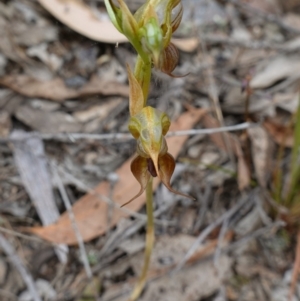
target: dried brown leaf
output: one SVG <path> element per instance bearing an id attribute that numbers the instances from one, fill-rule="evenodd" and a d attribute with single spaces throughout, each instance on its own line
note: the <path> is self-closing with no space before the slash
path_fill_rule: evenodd
<path id="1" fill-rule="evenodd" d="M 107 101 L 103 103 L 92 106 L 85 110 L 77 111 L 72 115 L 79 121 L 84 123 L 94 119 L 96 118 L 100 120 L 104 120 L 113 110 L 123 102 L 122 98 L 113 98 L 115 99 L 110 99 Z"/>
<path id="2" fill-rule="evenodd" d="M 300 18 L 299 14 L 298 14 L 294 12 L 289 12 L 291 13 L 288 13 L 284 15 L 284 19 L 285 23 L 294 28 L 300 29 Z"/>
<path id="3" fill-rule="evenodd" d="M 181 38 L 183 39 L 172 38 L 172 42 L 176 47 L 182 51 L 187 52 L 194 52 L 197 48 L 199 44 L 199 42 L 198 38 L 194 37 L 190 38 Z"/>
<path id="4" fill-rule="evenodd" d="M 41 5 L 54 16 L 60 21 L 75 31 L 91 39 L 102 42 L 113 43 L 118 43 L 127 41 L 126 37 L 119 32 L 110 21 L 106 15 L 102 20 L 98 18 L 88 6 L 81 1 L 75 0 L 59 1 L 61 0 L 38 0 Z"/>
<path id="5" fill-rule="evenodd" d="M 18 119 L 31 128 L 39 132 L 44 133 L 53 133 L 76 132 L 80 132 L 82 127 L 81 125 L 75 118 L 68 114 L 60 111 L 57 111 L 49 113 L 49 112 L 33 108 L 29 105 L 22 105 L 17 109 L 15 114 Z"/>
<path id="6" fill-rule="evenodd" d="M 29 47 L 35 45 L 39 45 L 46 42 L 52 42 L 58 40 L 58 31 L 56 27 L 47 20 L 43 19 L 43 21 L 35 23 L 29 24 L 25 24 L 21 22 L 16 21 L 11 25 L 14 38 L 13 37 L 14 42 L 18 45 L 25 46 Z"/>
<path id="7" fill-rule="evenodd" d="M 128 42 L 127 38 L 116 29 L 107 16 L 102 19 L 97 18 L 96 16 L 90 8 L 82 2 L 75 0 L 59 1 L 61 0 L 38 0 L 43 7 L 59 20 L 66 25 L 75 31 L 93 40 L 109 43 L 119 43 Z M 191 52 L 195 51 L 198 45 L 198 38 L 187 38 L 185 39 L 172 39 L 172 41 L 181 51 Z"/>
<path id="8" fill-rule="evenodd" d="M 48 225 L 56 221 L 59 217 L 59 213 L 54 198 L 51 181 L 48 169 L 47 162 L 44 150 L 44 146 L 42 141 L 39 137 L 33 136 L 30 133 L 18 130 L 13 132 L 11 136 L 14 139 L 12 144 L 13 146 L 14 156 L 15 162 L 25 188 L 29 195 L 33 204 L 35 207 L 43 225 Z"/>
<path id="9" fill-rule="evenodd" d="M 15 41 L 11 38 L 9 29 L 10 27 L 9 23 L 5 18 L 0 15 L 0 52 L 6 56 L 8 58 L 13 61 L 18 62 L 24 62 L 28 61 L 28 57 L 25 55 L 24 51 L 22 51 Z"/>
<path id="10" fill-rule="evenodd" d="M 258 72 L 253 78 L 250 83 L 250 87 L 256 89 L 262 88 L 266 88 L 270 86 L 280 80 L 293 76 L 300 74 L 300 62 L 299 57 L 290 55 L 288 56 L 281 55 L 271 60 L 268 64 L 263 70 Z"/>
<path id="11" fill-rule="evenodd" d="M 73 209 L 78 227 L 84 241 L 88 241 L 103 234 L 107 231 L 107 204 L 101 200 L 101 198 L 92 193 L 88 193 L 76 202 Z M 78 244 L 68 214 L 64 213 L 56 223 L 47 227 L 35 227 L 28 230 L 47 240 L 57 243 L 65 243 L 71 245 Z M 130 172 L 130 167 L 132 159 L 131 157 L 115 172 L 119 175 L 119 180 L 115 187 L 113 195 L 113 199 L 117 204 L 121 205 L 125 203 L 139 187 L 137 181 Z M 207 111 L 203 109 L 189 111 L 181 115 L 176 121 L 172 123 L 170 130 L 174 131 L 190 129 Z M 187 138 L 186 136 L 176 136 L 167 138 L 167 142 L 169 147 L 169 151 L 176 157 L 180 151 Z M 126 207 L 134 212 L 138 210 L 145 204 L 145 196 L 142 195 Z M 110 185 L 108 182 L 103 182 L 95 188 L 96 192 L 102 195 L 109 195 Z M 114 226 L 122 218 L 128 215 L 121 210 L 115 210 L 110 226 Z M 154 188 L 158 186 L 159 182 L 156 177 L 154 184 Z"/>
<path id="12" fill-rule="evenodd" d="M 279 9 L 280 9 L 279 4 L 277 0 L 252 0 L 248 2 L 250 6 L 254 8 L 264 12 L 267 13 L 275 14 L 278 13 Z"/>
<path id="13" fill-rule="evenodd" d="M 64 101 L 65 99 L 69 99 L 87 96 L 100 94 L 107 95 L 117 95 L 128 96 L 129 91 L 128 86 L 121 84 L 117 82 L 108 81 L 104 81 L 97 76 L 93 76 L 89 82 L 78 89 L 71 88 L 66 86 L 64 82 L 61 78 L 55 78 L 51 80 L 47 81 L 39 81 L 33 78 L 26 75 L 17 75 L 11 76 L 9 75 L 4 77 L 0 78 L 0 84 L 28 97 L 37 98 L 43 98 L 56 101 Z"/>

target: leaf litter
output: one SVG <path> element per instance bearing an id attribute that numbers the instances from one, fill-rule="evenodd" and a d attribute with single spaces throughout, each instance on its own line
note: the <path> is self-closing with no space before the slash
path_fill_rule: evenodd
<path id="1" fill-rule="evenodd" d="M 127 133 L 128 90 L 125 63 L 134 61 L 135 55 L 128 46 L 124 37 L 115 30 L 105 12 L 102 1 L 11 0 L 0 3 L 0 205 L 2 234 L 26 266 L 40 295 L 61 299 L 82 300 L 93 295 L 104 300 L 125 300 L 128 289 L 134 282 L 139 272 L 143 254 L 143 232 L 145 221 L 143 196 L 121 211 L 119 207 L 136 191 L 136 182 L 128 174 L 131 157 L 135 148 L 131 139 L 94 140 L 88 136 L 83 139 L 74 139 L 71 134 Z M 286 300 L 290 281 L 286 280 L 294 260 L 295 230 L 292 226 L 277 230 L 276 221 L 281 215 L 274 214 L 274 203 L 269 193 L 274 184 L 272 166 L 283 166 L 283 182 L 287 183 L 289 176 L 285 163 L 278 162 L 277 151 L 284 146 L 283 159 L 288 160 L 294 141 L 292 117 L 297 110 L 299 90 L 299 31 L 300 9 L 297 1 L 279 1 L 227 2 L 184 0 L 185 20 L 173 41 L 181 51 L 181 60 L 175 74 L 189 74 L 175 82 L 156 71 L 149 100 L 166 109 L 173 120 L 173 130 L 220 127 L 210 100 L 211 87 L 205 69 L 212 68 L 225 126 L 245 122 L 247 104 L 250 121 L 258 126 L 233 133 L 168 138 L 171 151 L 182 164 L 172 184 L 186 193 L 198 197 L 194 202 L 157 190 L 155 204 L 157 242 L 149 275 L 149 282 L 140 300 L 215 300 L 220 297 L 226 300 Z M 80 232 L 85 242 L 88 261 L 97 280 L 92 288 L 87 286 L 75 235 L 54 181 L 48 171 L 47 162 L 55 162 L 71 203 Z M 227 221 L 210 231 L 207 238 L 192 257 L 192 262 L 172 277 L 169 272 L 186 254 L 188 247 L 221 216 L 235 206 L 241 196 L 250 194 L 254 198 Z M 0 255 L 1 283 L 0 299 L 5 300 L 7 293 L 18 298 L 30 298 L 30 292 L 16 270 L 7 268 L 5 254 Z M 69 245 L 68 263 L 64 265 L 56 258 L 53 248 L 56 244 Z M 16 131 L 22 131 L 27 138 L 22 143 L 33 139 L 38 143 L 24 150 L 15 136 Z M 134 10 L 142 4 L 142 0 L 128 0 L 129 7 Z M 35 133 L 50 134 L 52 138 L 46 141 L 37 138 Z M 56 138 L 59 133 L 68 134 L 69 141 L 60 141 Z M 55 211 L 55 217 L 45 223 L 43 216 Z M 228 146 L 234 155 L 236 163 L 231 161 Z M 203 43 L 208 53 L 203 55 Z M 223 143 L 225 134 L 229 143 Z M 40 145 L 44 152 L 37 153 Z M 116 49 L 114 43 L 121 43 Z M 300 299 L 296 293 L 294 300 Z"/>
<path id="2" fill-rule="evenodd" d="M 76 204 L 73 209 L 80 232 L 84 240 L 88 241 L 108 231 L 108 225 L 105 217 L 107 213 L 107 203 L 102 200 L 103 196 L 109 198 L 109 183 L 105 182 L 94 188 L 92 193 L 86 195 L 80 200 Z M 71 223 L 67 215 L 62 215 L 60 220 L 56 223 L 48 227 L 38 228 L 34 228 L 30 230 L 33 233 L 37 234 L 43 238 L 56 243 L 61 242 L 65 242 L 72 245 L 77 243 Z M 132 159 L 131 158 L 123 164 L 117 172 L 118 181 L 114 188 L 113 201 L 120 206 L 126 202 L 130 197 L 132 193 L 137 188 L 136 181 L 133 177 L 129 177 L 129 169 Z M 184 130 L 194 125 L 203 115 L 203 110 L 188 112 L 183 115 L 176 121 L 172 125 L 171 130 Z M 177 155 L 186 139 L 186 137 L 170 137 L 167 141 L 173 156 Z M 141 196 L 125 208 L 131 211 L 136 211 L 140 209 L 145 202 L 145 196 Z M 122 211 L 115 209 L 114 215 L 111 221 L 111 226 L 115 225 L 118 221 L 127 214 Z M 156 181 L 155 186 L 158 186 L 158 181 Z"/>

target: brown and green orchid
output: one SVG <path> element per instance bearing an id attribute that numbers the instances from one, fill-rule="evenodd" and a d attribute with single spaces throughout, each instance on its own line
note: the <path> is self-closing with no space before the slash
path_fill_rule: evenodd
<path id="1" fill-rule="evenodd" d="M 144 98 L 143 92 L 141 87 L 134 75 L 129 66 L 127 64 L 127 69 L 130 89 L 129 92 L 129 107 L 131 118 L 130 118 L 128 127 L 130 132 L 137 141 L 137 155 L 131 165 L 131 170 L 141 187 L 137 195 L 135 196 L 126 203 L 123 206 L 129 203 L 141 195 L 146 188 L 151 176 L 154 177 L 158 176 L 164 185 L 172 192 L 189 198 L 193 198 L 187 195 L 181 193 L 173 189 L 169 183 L 175 168 L 175 161 L 171 154 L 167 153 L 168 149 L 165 137 L 170 127 L 170 120 L 166 113 L 160 111 L 150 106 L 146 106 L 146 102 Z"/>
<path id="2" fill-rule="evenodd" d="M 147 101 L 150 87 L 152 66 L 171 76 L 178 63 L 179 55 L 177 48 L 170 42 L 172 34 L 178 27 L 181 21 L 183 12 L 181 0 L 147 0 L 133 15 L 123 0 L 118 0 L 119 8 L 110 0 L 105 0 L 106 7 L 111 20 L 117 29 L 126 36 L 137 51 L 138 55 L 134 70 L 127 66 L 129 85 L 129 109 L 130 113 L 129 130 L 137 142 L 136 156 L 131 164 L 131 171 L 141 186 L 139 192 L 123 206 L 129 203 L 146 191 L 147 225 L 145 256 L 144 265 L 138 281 L 128 301 L 136 301 L 140 295 L 145 285 L 154 241 L 153 191 L 153 177 L 159 177 L 165 187 L 174 193 L 190 198 L 193 198 L 175 190 L 169 184 L 175 168 L 175 160 L 169 152 L 165 136 L 170 128 L 170 120 L 166 113 L 147 105 Z"/>
<path id="3" fill-rule="evenodd" d="M 160 67 L 165 65 L 165 50 L 169 47 L 172 34 L 178 27 L 181 21 L 183 12 L 182 7 L 181 0 L 149 0 L 137 10 L 135 14 L 131 13 L 124 0 L 118 0 L 119 8 L 114 4 L 112 0 L 105 0 L 106 7 L 111 20 L 117 29 L 127 37 L 145 63 L 145 65 L 149 63 L 149 55 L 155 67 L 163 71 L 165 70 Z M 172 50 L 171 56 L 169 52 L 169 60 L 176 61 L 175 66 L 177 65 L 178 59 L 178 55 L 174 57 L 172 55 L 174 52 Z"/>
<path id="4" fill-rule="evenodd" d="M 170 180 L 175 168 L 175 161 L 172 155 L 168 153 L 168 149 L 165 137 L 170 127 L 170 119 L 166 114 L 150 106 L 146 106 L 138 113 L 130 118 L 129 125 L 129 129 L 134 138 L 137 140 L 137 154 L 131 165 L 131 170 L 134 176 L 140 184 L 140 191 L 131 199 L 126 203 L 123 206 L 129 203 L 141 195 L 144 191 L 151 177 L 155 177 L 158 176 L 162 182 L 171 192 L 193 199 L 194 198 L 177 191 L 172 188 L 170 184 Z"/>

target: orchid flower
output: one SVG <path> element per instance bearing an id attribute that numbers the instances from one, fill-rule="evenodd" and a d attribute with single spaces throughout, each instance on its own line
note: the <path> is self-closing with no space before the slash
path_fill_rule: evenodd
<path id="1" fill-rule="evenodd" d="M 106 7 L 111 20 L 117 29 L 127 37 L 130 42 L 144 61 L 144 63 L 148 63 L 149 55 L 155 67 L 165 73 L 171 74 L 178 62 L 179 54 L 175 46 L 171 42 L 170 44 L 172 34 L 178 27 L 181 21 L 183 12 L 181 0 L 149 0 L 142 6 L 138 9 L 134 15 L 131 13 L 124 0 L 118 0 L 119 8 L 114 4 L 112 0 L 105 0 Z"/>
<path id="2" fill-rule="evenodd" d="M 129 129 L 134 138 L 137 140 L 137 154 L 131 164 L 131 169 L 132 173 L 139 183 L 141 187 L 139 192 L 131 199 L 126 203 L 123 206 L 129 203 L 141 195 L 144 191 L 151 177 L 156 177 L 158 176 L 167 189 L 176 194 L 189 198 L 194 199 L 194 198 L 173 189 L 169 183 L 175 168 L 175 161 L 172 155 L 168 153 L 168 149 L 165 137 L 169 129 L 170 123 L 169 117 L 164 113 L 152 107 L 148 106 L 143 108 L 140 112 L 131 118 L 129 124 Z"/>
<path id="3" fill-rule="evenodd" d="M 128 301 L 137 301 L 145 285 L 154 241 L 153 190 L 152 179 L 158 176 L 167 189 L 174 193 L 187 197 L 193 198 L 173 189 L 170 184 L 170 180 L 175 168 L 175 161 L 168 149 L 165 137 L 170 127 L 170 120 L 166 113 L 147 105 L 147 101 L 151 79 L 151 70 L 152 66 L 171 76 L 179 61 L 179 53 L 176 47 L 170 42 L 172 34 L 178 27 L 181 21 L 183 12 L 181 0 L 147 0 L 133 15 L 123 0 L 118 0 L 119 8 L 111 0 L 104 0 L 107 10 L 112 22 L 119 31 L 125 35 L 136 50 L 138 54 L 134 72 L 127 66 L 129 85 L 129 109 L 130 113 L 129 130 L 137 142 L 137 154 L 131 164 L 131 170 L 140 185 L 140 191 L 123 206 L 134 200 L 146 190 L 147 227 L 144 266 L 138 281 Z"/>
<path id="4" fill-rule="evenodd" d="M 172 155 L 168 153 L 168 149 L 165 137 L 170 127 L 170 120 L 166 113 L 160 111 L 150 106 L 144 106 L 143 93 L 141 88 L 128 65 L 127 67 L 130 90 L 129 97 L 130 119 L 128 127 L 130 132 L 137 141 L 137 155 L 131 164 L 131 170 L 141 187 L 137 195 L 135 196 L 126 203 L 123 206 L 129 203 L 141 195 L 144 191 L 151 177 L 156 177 L 158 176 L 167 189 L 176 194 L 193 199 L 193 198 L 173 189 L 169 183 L 175 168 L 175 161 Z"/>

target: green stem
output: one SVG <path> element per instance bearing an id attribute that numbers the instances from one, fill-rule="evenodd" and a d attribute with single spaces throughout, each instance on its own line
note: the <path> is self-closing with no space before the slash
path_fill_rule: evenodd
<path id="1" fill-rule="evenodd" d="M 145 285 L 147 279 L 147 275 L 150 263 L 150 260 L 154 244 L 155 237 L 154 232 L 154 228 L 153 205 L 153 178 L 151 177 L 147 185 L 146 190 L 146 197 L 147 219 L 147 224 L 146 243 L 145 248 L 144 265 L 142 271 L 142 272 L 136 285 L 128 301 L 135 301 L 140 295 Z"/>
<path id="2" fill-rule="evenodd" d="M 134 74 L 138 82 L 142 88 L 144 99 L 144 106 L 146 105 L 148 97 L 150 84 L 151 78 L 151 61 L 148 57 L 148 60 L 146 61 L 139 55 L 138 55 L 136 64 Z"/>

